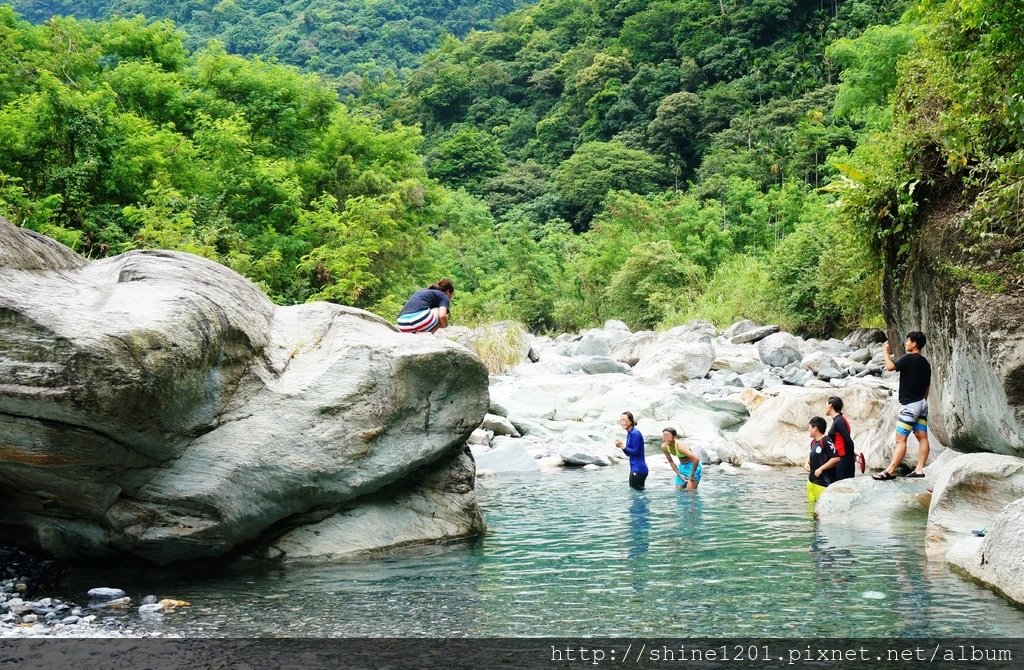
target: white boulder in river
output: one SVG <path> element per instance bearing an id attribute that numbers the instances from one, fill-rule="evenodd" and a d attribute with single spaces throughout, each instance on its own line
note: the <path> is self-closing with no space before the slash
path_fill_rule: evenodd
<path id="1" fill-rule="evenodd" d="M 775 387 L 765 392 L 764 397 L 751 412 L 751 417 L 736 433 L 732 459 L 739 462 L 752 461 L 772 465 L 801 465 L 806 461 L 808 444 L 807 426 L 811 416 L 824 416 L 828 397 L 834 395 L 844 400 L 844 413 L 850 423 L 856 452 L 864 454 L 867 468 L 881 469 L 889 464 L 895 444 L 895 426 L 898 404 L 886 382 L 858 381 L 842 388 Z M 916 463 L 918 445 L 913 436 L 908 442 L 908 453 L 904 462 L 912 466 Z M 933 438 L 930 442 L 932 458 L 936 458 L 943 449 Z"/>
<path id="2" fill-rule="evenodd" d="M 445 537 L 478 533 L 483 526 L 472 491 L 441 476 L 420 476 L 448 463 L 454 480 L 472 483 L 472 467 L 461 452 L 467 437 L 480 423 L 488 407 L 487 372 L 479 360 L 465 348 L 440 338 L 400 334 L 385 321 L 365 311 L 323 303 L 284 307 L 274 306 L 254 284 L 222 266 L 189 254 L 157 251 L 132 253 L 90 262 L 58 244 L 0 219 L 0 488 L 4 493 L 0 523 L 40 548 L 60 556 L 129 553 L 160 563 L 225 553 L 239 545 L 266 541 L 290 529 L 350 512 L 358 500 L 404 480 L 417 495 L 410 508 L 425 516 L 446 514 L 452 523 L 439 531 Z M 337 523 L 337 528 L 351 528 L 360 549 L 376 542 L 362 536 L 371 526 Z M 427 536 L 393 533 L 399 542 L 436 539 L 426 527 Z M 337 536 L 327 553 L 306 545 L 305 553 L 319 556 L 339 549 Z M 433 493 L 424 494 L 423 480 L 437 481 Z M 389 489 L 399 501 L 402 485 Z"/>

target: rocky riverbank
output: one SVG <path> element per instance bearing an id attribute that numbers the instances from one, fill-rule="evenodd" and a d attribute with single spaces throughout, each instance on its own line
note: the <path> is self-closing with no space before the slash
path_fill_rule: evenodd
<path id="1" fill-rule="evenodd" d="M 0 547 L 0 638 L 39 637 L 75 637 L 126 638 L 160 636 L 147 629 L 143 624 L 155 621 L 166 612 L 189 606 L 187 602 L 174 599 L 160 599 L 152 595 L 143 596 L 137 603 L 123 590 L 109 587 L 97 587 L 89 590 L 84 605 L 47 595 L 59 592 L 68 566 L 61 561 L 35 554 L 16 547 Z"/>
<path id="2" fill-rule="evenodd" d="M 721 333 L 709 323 L 696 322 L 664 332 L 631 332 L 623 323 L 611 321 L 599 329 L 552 338 L 523 336 L 517 363 L 490 377 L 491 411 L 470 439 L 480 477 L 501 477 L 503 473 L 559 467 L 607 468 L 625 460 L 613 446 L 619 413 L 632 410 L 646 439 L 650 467 L 667 467 L 658 450 L 662 427 L 673 426 L 706 464 L 720 464 L 714 472 L 732 476 L 743 469 L 801 465 L 806 458 L 806 423 L 813 415 L 823 415 L 829 395 L 842 397 L 855 442 L 869 469 L 878 470 L 889 464 L 894 446 L 898 374 L 884 372 L 881 345 L 887 337 L 881 330 L 857 330 L 842 340 L 803 339 L 776 328 L 742 321 Z M 944 448 L 941 431 L 930 436 L 931 456 L 924 480 L 875 481 L 863 474 L 827 489 L 815 509 L 822 523 L 877 529 L 906 518 L 920 524 L 928 556 L 1022 605 L 1024 598 L 1024 460 L 1011 454 L 957 452 Z M 451 328 L 445 336 L 470 345 L 486 333 Z M 911 469 L 918 461 L 917 441 L 911 438 L 903 465 Z M 933 390 L 947 382 L 936 376 Z M 1004 451 L 1001 442 L 992 451 Z"/>

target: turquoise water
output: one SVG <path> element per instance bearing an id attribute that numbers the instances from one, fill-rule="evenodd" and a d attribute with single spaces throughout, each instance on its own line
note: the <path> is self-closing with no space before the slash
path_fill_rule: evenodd
<path id="1" fill-rule="evenodd" d="M 929 636 L 1024 636 L 1024 613 L 989 591 L 950 573 L 941 562 L 926 561 L 923 544 L 924 519 L 870 530 L 818 526 L 807 514 L 802 469 L 726 475 L 710 467 L 697 494 L 674 491 L 667 471 L 654 471 L 643 494 L 628 489 L 623 466 L 600 471 L 558 470 L 534 475 L 506 476 L 479 481 L 480 499 L 490 528 L 486 536 L 471 543 L 410 549 L 388 558 L 273 570 L 242 566 L 201 578 L 171 573 L 71 573 L 66 597 L 80 600 L 87 587 L 121 586 L 136 600 L 149 593 L 192 601 L 193 606 L 142 624 L 134 611 L 121 615 L 135 627 L 169 635 L 220 636 L 809 636 L 906 637 Z"/>

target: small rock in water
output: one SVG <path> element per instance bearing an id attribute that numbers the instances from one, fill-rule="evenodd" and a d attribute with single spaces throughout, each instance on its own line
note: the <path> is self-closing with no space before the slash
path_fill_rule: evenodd
<path id="1" fill-rule="evenodd" d="M 38 619 L 37 615 L 33 614 L 27 614 L 22 617 L 22 623 L 27 624 L 31 623 L 35 623 Z"/>
<path id="2" fill-rule="evenodd" d="M 173 609 L 179 607 L 185 607 L 190 606 L 191 603 L 187 601 L 172 599 L 162 599 L 158 603 L 166 609 Z"/>
<path id="3" fill-rule="evenodd" d="M 164 606 L 159 603 L 142 604 L 138 609 L 139 615 L 150 615 L 159 614 L 164 612 Z"/>
<path id="4" fill-rule="evenodd" d="M 873 599 L 878 600 L 885 599 L 886 595 L 884 593 L 876 591 L 867 591 L 862 594 L 862 597 L 866 599 Z"/>
<path id="5" fill-rule="evenodd" d="M 142 599 L 141 604 L 144 605 L 155 604 L 159 602 L 159 599 L 154 595 L 147 595 Z"/>
<path id="6" fill-rule="evenodd" d="M 108 601 L 122 598 L 127 595 L 122 589 L 103 587 L 98 587 L 89 590 L 88 593 L 89 598 L 93 600 L 104 601 Z"/>
<path id="7" fill-rule="evenodd" d="M 80 617 L 72 615 L 65 618 L 61 620 L 61 624 L 70 625 L 78 623 Z"/>
<path id="8" fill-rule="evenodd" d="M 84 617 L 80 618 L 76 625 L 90 625 L 97 618 L 96 615 L 91 615 Z"/>
<path id="9" fill-rule="evenodd" d="M 91 607 L 99 609 L 118 609 L 127 607 L 131 604 L 131 600 L 128 596 L 111 600 L 99 602 L 92 602 Z"/>

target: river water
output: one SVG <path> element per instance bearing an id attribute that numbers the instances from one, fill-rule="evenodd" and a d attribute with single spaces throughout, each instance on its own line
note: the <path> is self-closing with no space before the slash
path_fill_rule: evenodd
<path id="1" fill-rule="evenodd" d="M 708 467 L 698 494 L 674 491 L 667 469 L 653 470 L 645 493 L 629 490 L 624 466 L 595 471 L 561 470 L 480 480 L 478 494 L 488 522 L 488 534 L 474 542 L 407 549 L 385 558 L 355 560 L 329 565 L 269 569 L 243 563 L 207 576 L 164 571 L 72 571 L 65 583 L 65 598 L 83 603 L 85 590 L 96 585 L 125 588 L 135 603 L 145 594 L 189 600 L 192 606 L 152 619 L 140 619 L 134 608 L 117 616 L 138 631 L 188 637 L 517 636 L 704 636 L 836 637 L 1003 636 L 1024 637 L 1024 612 L 987 590 L 950 573 L 941 562 L 927 561 L 923 547 L 924 518 L 855 529 L 819 526 L 807 513 L 802 469 L 784 469 L 728 475 Z"/>

